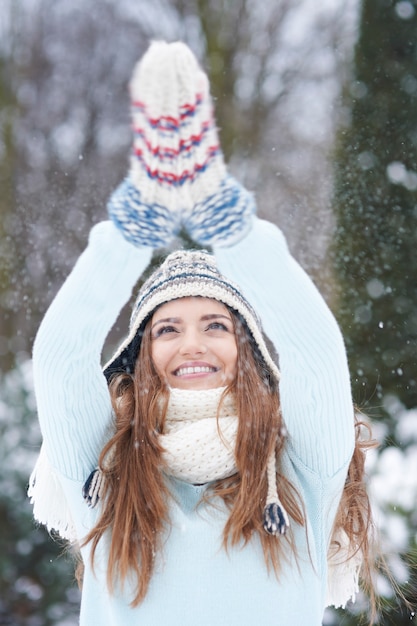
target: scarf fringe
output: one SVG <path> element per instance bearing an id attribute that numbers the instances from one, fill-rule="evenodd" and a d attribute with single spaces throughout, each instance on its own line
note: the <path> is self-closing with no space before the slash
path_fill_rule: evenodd
<path id="1" fill-rule="evenodd" d="M 42 446 L 39 457 L 30 477 L 28 491 L 28 495 L 33 506 L 33 513 L 34 517 L 38 522 L 46 527 L 49 532 L 55 531 L 63 538 L 71 542 L 76 541 L 77 537 L 75 527 L 67 500 L 58 475 L 48 460 L 44 446 Z"/>

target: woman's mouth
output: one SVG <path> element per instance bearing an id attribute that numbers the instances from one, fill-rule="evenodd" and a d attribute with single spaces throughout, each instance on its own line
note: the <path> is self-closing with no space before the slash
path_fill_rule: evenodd
<path id="1" fill-rule="evenodd" d="M 212 366 L 200 365 L 194 366 L 183 366 L 174 371 L 174 375 L 178 377 L 192 375 L 200 374 L 215 373 L 219 369 Z"/>

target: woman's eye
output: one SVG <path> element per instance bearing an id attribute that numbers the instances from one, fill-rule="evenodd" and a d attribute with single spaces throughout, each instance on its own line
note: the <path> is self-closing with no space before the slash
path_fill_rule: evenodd
<path id="1" fill-rule="evenodd" d="M 228 331 L 228 327 L 223 323 L 219 322 L 213 322 L 211 323 L 210 323 L 207 329 L 210 330 L 219 330 Z"/>
<path id="2" fill-rule="evenodd" d="M 163 326 L 161 327 L 160 327 L 155 331 L 154 338 L 158 338 L 159 336 L 164 335 L 171 333 L 175 333 L 179 331 L 173 326 Z"/>

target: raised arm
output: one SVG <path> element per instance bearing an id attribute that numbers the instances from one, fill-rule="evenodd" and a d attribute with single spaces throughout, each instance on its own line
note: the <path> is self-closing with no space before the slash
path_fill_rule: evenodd
<path id="1" fill-rule="evenodd" d="M 101 354 L 104 342 L 122 307 L 130 297 L 133 286 L 148 263 L 152 252 L 151 248 L 136 248 L 126 241 L 111 222 L 103 222 L 94 227 L 91 232 L 88 246 L 52 303 L 39 329 L 34 345 L 33 358 L 35 389 L 40 423 L 49 462 L 68 477 L 83 481 L 96 463 L 105 439 L 111 416 L 110 399 L 106 381 L 101 371 Z"/>
<path id="2" fill-rule="evenodd" d="M 284 236 L 274 224 L 254 218 L 249 234 L 238 243 L 230 247 L 216 247 L 215 251 L 221 271 L 236 281 L 261 315 L 265 332 L 273 342 L 278 353 L 281 373 L 280 394 L 284 419 L 288 430 L 290 449 L 308 468 L 325 476 L 330 477 L 346 464 L 352 454 L 354 441 L 353 422 L 353 409 L 348 368 L 344 344 L 339 328 L 332 314 L 313 283 L 289 252 Z"/>

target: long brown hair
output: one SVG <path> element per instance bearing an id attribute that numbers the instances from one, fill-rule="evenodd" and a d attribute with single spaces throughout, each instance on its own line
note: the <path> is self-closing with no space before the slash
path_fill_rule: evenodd
<path id="1" fill-rule="evenodd" d="M 108 589 L 112 593 L 116 579 L 122 585 L 132 573 L 137 581 L 136 592 L 131 604 L 136 607 L 145 597 L 154 571 L 155 557 L 161 552 L 163 539 L 169 525 L 169 493 L 164 472 L 163 452 L 158 435 L 163 431 L 169 393 L 152 363 L 150 323 L 144 329 L 134 374 L 119 374 L 111 380 L 110 391 L 115 417 L 115 433 L 100 454 L 99 465 L 106 477 L 101 514 L 96 525 L 85 538 L 83 545 L 92 542 L 91 560 L 93 565 L 95 552 L 100 540 L 107 531 L 111 533 L 107 574 Z M 231 309 L 238 351 L 237 376 L 224 393 L 233 393 L 239 418 L 235 454 L 237 471 L 233 476 L 213 483 L 206 493 L 205 500 L 221 497 L 229 511 L 223 534 L 224 549 L 242 542 L 247 543 L 256 533 L 262 545 L 266 567 L 272 567 L 278 577 L 287 550 L 296 551 L 290 530 L 285 537 L 275 538 L 263 530 L 263 511 L 267 489 L 267 461 L 272 449 L 276 448 L 277 472 L 281 501 L 295 524 L 305 525 L 303 504 L 295 488 L 280 472 L 280 460 L 285 441 L 285 431 L 280 409 L 278 384 L 266 367 L 258 348 L 240 315 Z M 334 528 L 342 527 L 355 545 L 359 545 L 366 561 L 369 553 L 368 532 L 371 522 L 369 502 L 363 486 L 364 470 L 364 447 L 358 439 Z"/>

